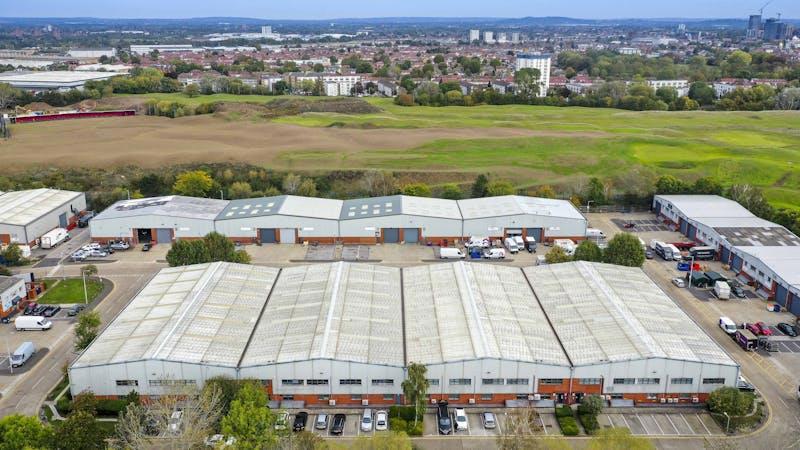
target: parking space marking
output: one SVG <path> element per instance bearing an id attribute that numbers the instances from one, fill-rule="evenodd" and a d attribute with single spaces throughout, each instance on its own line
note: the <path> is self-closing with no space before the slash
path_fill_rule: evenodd
<path id="1" fill-rule="evenodd" d="M 677 427 L 670 417 L 670 414 L 665 414 L 665 415 L 677 434 L 681 434 L 680 433 Z"/>
<path id="2" fill-rule="evenodd" d="M 703 427 L 709 435 L 712 435 L 711 431 L 708 428 L 700 417 L 699 414 L 696 414 L 696 416 L 700 422 Z"/>
<path id="3" fill-rule="evenodd" d="M 680 414 L 681 417 L 688 428 L 692 433 L 693 434 L 697 434 L 693 428 L 691 426 L 688 421 L 684 416 L 683 414 Z"/>
<path id="4" fill-rule="evenodd" d="M 614 422 L 613 417 L 611 415 L 607 415 L 608 419 L 611 424 L 612 427 L 616 427 L 617 426 Z"/>
<path id="5" fill-rule="evenodd" d="M 651 434 L 646 425 L 644 421 L 642 421 L 637 412 L 636 416 L 639 421 L 641 424 L 646 434 L 650 435 Z"/>
<path id="6" fill-rule="evenodd" d="M 656 419 L 654 415 L 651 415 L 651 417 L 655 423 L 657 427 L 662 435 L 665 434 L 663 430 L 660 425 Z"/>
<path id="7" fill-rule="evenodd" d="M 543 429 L 546 435 L 548 435 L 549 434 L 547 430 L 547 428 L 545 424 L 542 416 L 540 415 L 539 414 L 539 419 L 542 425 L 542 429 Z"/>
<path id="8" fill-rule="evenodd" d="M 621 414 L 623 421 L 628 429 L 632 431 L 630 426 L 624 414 Z M 633 432 L 632 433 L 633 435 Z"/>

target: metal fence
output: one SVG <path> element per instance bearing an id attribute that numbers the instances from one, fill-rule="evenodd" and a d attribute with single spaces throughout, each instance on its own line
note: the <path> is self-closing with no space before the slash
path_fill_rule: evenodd
<path id="1" fill-rule="evenodd" d="M 649 207 L 641 205 L 592 205 L 588 208 L 585 204 L 578 207 L 581 213 L 641 213 L 650 211 Z"/>

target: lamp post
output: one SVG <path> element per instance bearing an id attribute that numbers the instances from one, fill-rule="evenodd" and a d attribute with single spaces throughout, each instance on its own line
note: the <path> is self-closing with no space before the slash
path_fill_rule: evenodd
<path id="1" fill-rule="evenodd" d="M 86 282 L 86 271 L 83 269 L 81 270 L 82 274 L 83 285 L 85 304 L 88 304 L 88 296 Z"/>
<path id="2" fill-rule="evenodd" d="M 224 194 L 223 189 L 220 189 L 219 192 L 220 192 L 220 196 L 221 200 L 224 200 Z"/>
<path id="3" fill-rule="evenodd" d="M 591 203 L 595 203 L 594 202 L 593 200 L 587 200 L 587 211 L 585 212 L 589 213 L 590 211 L 590 207 Z"/>
<path id="4" fill-rule="evenodd" d="M 723 413 L 726 418 L 727 418 L 726 429 L 726 434 L 729 433 L 730 416 L 729 415 L 725 410 Z"/>
<path id="5" fill-rule="evenodd" d="M 686 287 L 689 288 L 692 286 L 693 278 L 693 269 L 695 258 L 695 257 L 696 256 L 692 255 L 689 272 L 689 285 Z"/>

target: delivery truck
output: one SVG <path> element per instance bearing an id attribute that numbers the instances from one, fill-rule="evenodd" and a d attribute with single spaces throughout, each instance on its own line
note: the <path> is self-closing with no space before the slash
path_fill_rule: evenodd
<path id="1" fill-rule="evenodd" d="M 714 284 L 713 292 L 716 297 L 721 300 L 729 300 L 731 291 L 730 287 L 728 283 L 723 281 L 716 281 Z"/>
<path id="2" fill-rule="evenodd" d="M 55 247 L 61 243 L 69 239 L 69 235 L 67 230 L 63 228 L 56 228 L 43 235 L 40 239 L 40 247 L 44 249 L 50 249 Z"/>

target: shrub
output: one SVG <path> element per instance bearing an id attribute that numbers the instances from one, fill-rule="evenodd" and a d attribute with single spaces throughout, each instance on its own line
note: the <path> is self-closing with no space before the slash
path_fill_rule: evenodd
<path id="1" fill-rule="evenodd" d="M 579 434 L 579 429 L 578 425 L 576 421 L 573 417 L 560 417 L 557 419 L 563 435 L 568 436 L 575 436 Z"/>
<path id="2" fill-rule="evenodd" d="M 413 423 L 409 423 L 407 429 L 408 427 L 407 434 L 410 436 L 422 436 L 423 434 L 423 423 L 420 419 L 415 427 Z"/>
<path id="3" fill-rule="evenodd" d="M 407 422 L 413 422 L 415 418 L 415 408 L 412 406 L 399 406 L 395 405 L 390 407 L 389 412 L 389 417 L 400 418 Z M 422 416 L 416 418 L 420 421 L 422 420 Z"/>
<path id="4" fill-rule="evenodd" d="M 396 432 L 403 431 L 407 431 L 408 425 L 406 421 L 401 418 L 397 417 L 391 417 L 389 420 L 389 429 Z"/>
<path id="5" fill-rule="evenodd" d="M 56 403 L 56 408 L 61 415 L 64 416 L 68 415 L 71 412 L 72 406 L 71 400 L 65 396 L 62 396 Z"/>
<path id="6" fill-rule="evenodd" d="M 116 416 L 126 408 L 128 401 L 124 400 L 125 399 L 119 400 L 103 399 L 97 401 L 97 414 L 100 416 Z"/>
<path id="7" fill-rule="evenodd" d="M 563 405 L 555 408 L 555 414 L 557 418 L 567 417 L 571 417 L 573 416 L 573 412 L 571 408 L 567 405 Z"/>
<path id="8" fill-rule="evenodd" d="M 589 414 L 579 414 L 579 419 L 585 430 L 588 434 L 592 434 L 599 429 L 599 424 L 595 415 Z"/>

